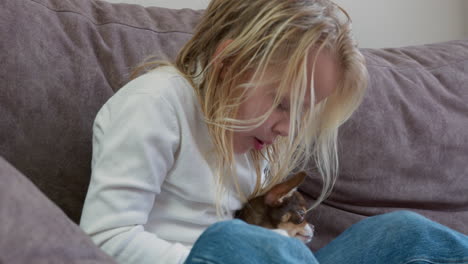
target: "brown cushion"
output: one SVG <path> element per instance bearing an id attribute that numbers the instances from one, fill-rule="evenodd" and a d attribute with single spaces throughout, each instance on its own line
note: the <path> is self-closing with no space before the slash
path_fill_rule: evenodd
<path id="1" fill-rule="evenodd" d="M 352 118 L 342 128 L 339 136 L 341 171 L 332 197 L 308 217 L 316 226 L 317 235 L 311 247 L 317 249 L 355 222 L 367 216 L 403 209 L 410 209 L 468 235 L 468 60 L 468 40 L 462 40 L 421 46 L 390 49 L 370 49 L 364 50 L 370 74 L 370 86 L 364 102 Z M 311 200 L 318 195 L 320 183 L 315 176 L 306 182 L 302 188 Z"/>
<path id="2" fill-rule="evenodd" d="M 191 10 L 174 10 L 159 8 L 145 8 L 136 5 L 110 4 L 103 1 L 77 0 L 2 0 L 0 4 L 0 81 L 1 85 L 0 108 L 0 154 L 29 178 L 50 198 L 56 203 L 75 221 L 79 221 L 82 207 L 90 176 L 92 124 L 98 109 L 114 92 L 129 80 L 129 71 L 144 59 L 154 54 L 164 58 L 173 58 L 180 48 L 190 37 L 190 33 L 199 17 L 199 12 Z"/>
<path id="3" fill-rule="evenodd" d="M 0 263 L 21 264 L 31 263 L 40 264 L 61 263 L 92 264 L 90 263 L 110 264 L 115 262 L 95 245 L 87 235 L 25 177 L 2 158 L 0 158 L 0 217 L 1 221 L 0 230 Z"/>

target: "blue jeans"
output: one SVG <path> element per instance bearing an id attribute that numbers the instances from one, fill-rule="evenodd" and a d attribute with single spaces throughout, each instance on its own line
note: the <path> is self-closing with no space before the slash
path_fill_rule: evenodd
<path id="1" fill-rule="evenodd" d="M 295 238 L 289 238 L 260 227 L 249 225 L 239 220 L 224 221 L 213 225 L 206 230 L 196 242 L 184 264 L 284 264 L 288 263 L 333 264 L 355 264 L 378 263 L 391 264 L 468 263 L 468 236 L 462 234 L 430 220 L 418 214 L 407 211 L 399 211 L 367 218 L 355 224 L 326 246 L 313 254 L 302 242 Z"/>

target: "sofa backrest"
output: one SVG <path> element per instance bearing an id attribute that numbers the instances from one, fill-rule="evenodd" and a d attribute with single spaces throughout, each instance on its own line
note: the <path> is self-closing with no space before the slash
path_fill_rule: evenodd
<path id="1" fill-rule="evenodd" d="M 153 8 L 91 0 L 5 0 L 0 2 L 0 81 L 1 85 L 0 102 L 0 154 L 30 179 L 76 223 L 79 219 L 90 176 L 92 124 L 98 110 L 113 93 L 128 81 L 131 70 L 150 55 L 171 59 L 188 39 L 203 11 Z M 468 103 L 468 40 L 393 49 L 364 49 L 370 74 L 370 87 L 363 104 L 339 133 L 341 172 L 332 196 L 308 217 L 316 226 L 317 234 L 311 247 L 319 248 L 350 225 L 366 216 L 404 208 L 411 209 L 468 234 Z M 300 189 L 311 200 L 318 196 L 320 181 L 313 173 Z"/>
<path id="2" fill-rule="evenodd" d="M 200 11 L 188 10 L 172 10 L 160 8 L 144 8 L 138 5 L 110 4 L 103 1 L 75 0 L 5 0 L 0 2 L 0 80 L 1 86 L 0 109 L 0 154 L 29 178 L 51 199 L 60 206 L 71 219 L 78 223 L 89 180 L 92 146 L 92 124 L 98 110 L 111 95 L 128 81 L 131 70 L 149 56 L 155 55 L 163 59 L 174 58 L 181 47 L 191 36 L 191 32 L 199 18 Z"/>
<path id="3" fill-rule="evenodd" d="M 370 76 L 369 89 L 362 104 L 357 111 L 341 129 L 339 135 L 340 174 L 332 195 L 310 216 L 310 220 L 317 225 L 316 231 L 319 238 L 313 245 L 314 250 L 321 247 L 354 223 L 368 216 L 404 209 L 415 211 L 468 235 L 468 39 L 428 45 L 387 49 L 369 49 L 363 50 Z M 318 176 L 311 172 L 311 177 L 301 188 L 311 201 L 317 198 L 320 191 L 321 182 Z M 314 171 L 312 163 L 310 170 Z"/>

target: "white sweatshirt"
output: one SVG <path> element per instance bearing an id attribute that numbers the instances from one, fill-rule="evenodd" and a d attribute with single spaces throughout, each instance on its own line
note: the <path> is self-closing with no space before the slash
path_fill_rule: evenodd
<path id="1" fill-rule="evenodd" d="M 163 67 L 139 77 L 126 85 L 107 101 L 97 114 L 93 127 L 93 142 L 92 175 L 82 214 L 80 225 L 84 231 L 90 235 L 95 243 L 120 263 L 133 264 L 168 264 L 183 263 L 195 241 L 206 228 L 219 220 L 216 215 L 215 203 L 216 191 L 214 180 L 213 144 L 209 136 L 207 127 L 203 120 L 201 110 L 192 87 L 173 67 Z M 247 195 L 251 193 L 255 185 L 255 171 L 247 155 L 236 155 L 238 177 L 241 188 Z M 241 208 L 241 202 L 231 184 L 222 202 L 232 211 Z"/>

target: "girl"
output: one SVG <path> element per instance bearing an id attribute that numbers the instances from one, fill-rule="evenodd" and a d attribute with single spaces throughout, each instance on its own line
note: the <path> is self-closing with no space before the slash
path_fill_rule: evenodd
<path id="1" fill-rule="evenodd" d="M 150 72 L 135 78 L 108 100 L 96 116 L 93 129 L 93 155 L 91 180 L 80 225 L 102 249 L 121 263 L 308 263 L 315 260 L 310 251 L 295 238 L 289 238 L 261 228 L 249 226 L 238 221 L 216 222 L 232 219 L 232 214 L 250 197 L 258 195 L 281 181 L 295 169 L 302 169 L 311 159 L 316 163 L 324 182 L 322 194 L 317 203 L 326 197 L 334 183 L 338 166 L 336 148 L 337 129 L 360 104 L 366 85 L 367 76 L 364 60 L 352 38 L 350 21 L 345 12 L 328 0 L 212 0 L 192 38 L 181 50 L 175 63 L 156 62 L 144 65 L 140 69 L 153 68 Z"/>

